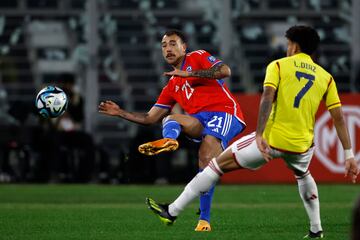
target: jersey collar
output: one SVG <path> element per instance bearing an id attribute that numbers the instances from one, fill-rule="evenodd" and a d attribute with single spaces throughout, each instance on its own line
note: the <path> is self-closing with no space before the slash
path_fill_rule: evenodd
<path id="1" fill-rule="evenodd" d="M 312 60 L 311 56 L 305 53 L 301 52 L 299 53 L 296 54 L 296 55 L 301 57 L 302 58 L 306 58 L 311 60 L 312 62 Z"/>
<path id="2" fill-rule="evenodd" d="M 186 60 L 186 53 L 183 60 L 183 61 L 181 65 L 180 70 L 183 70 Z"/>

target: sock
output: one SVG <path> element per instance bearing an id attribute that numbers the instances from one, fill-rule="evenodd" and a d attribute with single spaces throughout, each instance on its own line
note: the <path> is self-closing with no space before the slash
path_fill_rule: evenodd
<path id="1" fill-rule="evenodd" d="M 300 178 L 297 178 L 298 185 L 300 196 L 303 201 L 304 205 L 305 208 L 310 221 L 310 231 L 316 233 L 319 231 L 322 231 L 322 229 L 320 217 L 320 210 L 318 192 L 317 186 L 313 178 L 310 173 L 304 177 Z"/>
<path id="2" fill-rule="evenodd" d="M 174 120 L 168 120 L 163 123 L 163 129 L 162 133 L 164 138 L 168 138 L 177 139 L 181 132 L 181 127 L 179 123 Z"/>
<path id="3" fill-rule="evenodd" d="M 201 172 L 196 175 L 187 185 L 184 190 L 180 195 L 173 203 L 169 205 L 169 214 L 172 216 L 178 216 L 181 211 L 183 211 L 186 206 L 197 197 L 202 193 L 207 192 L 210 188 L 216 184 L 220 177 L 223 173 L 220 169 L 214 158 L 205 169 Z"/>
<path id="4" fill-rule="evenodd" d="M 215 188 L 215 185 L 214 185 L 206 192 L 201 194 L 200 197 L 200 215 L 199 219 L 204 220 L 205 220 L 208 222 L 210 222 L 210 212 L 212 200 Z M 200 169 L 199 172 L 201 172 L 204 170 Z"/>

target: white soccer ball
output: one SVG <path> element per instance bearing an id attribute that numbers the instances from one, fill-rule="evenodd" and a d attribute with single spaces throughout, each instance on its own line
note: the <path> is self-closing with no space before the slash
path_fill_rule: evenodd
<path id="1" fill-rule="evenodd" d="M 66 95 L 64 91 L 61 89 L 55 86 L 48 86 L 44 88 L 38 93 L 38 94 L 36 98 L 35 104 L 39 114 L 45 118 L 55 118 L 60 116 L 64 113 L 66 109 L 68 104 L 68 100 Z"/>

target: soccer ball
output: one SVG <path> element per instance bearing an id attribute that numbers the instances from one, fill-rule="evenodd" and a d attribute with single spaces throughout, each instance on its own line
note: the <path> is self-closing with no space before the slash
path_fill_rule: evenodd
<path id="1" fill-rule="evenodd" d="M 55 86 L 47 86 L 40 91 L 37 96 L 35 102 L 36 107 L 40 115 L 44 117 L 45 118 L 55 118 L 60 116 L 64 113 L 66 109 L 68 104 L 68 100 L 66 95 L 63 90 Z"/>

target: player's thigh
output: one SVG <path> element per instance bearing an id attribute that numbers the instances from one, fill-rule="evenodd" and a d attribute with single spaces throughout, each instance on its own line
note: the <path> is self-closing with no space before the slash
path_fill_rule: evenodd
<path id="1" fill-rule="evenodd" d="M 311 147 L 307 152 L 300 154 L 283 154 L 282 158 L 283 158 L 287 165 L 297 176 L 301 176 L 307 172 L 312 158 L 314 153 L 314 147 Z"/>
<path id="2" fill-rule="evenodd" d="M 255 139 L 255 132 L 241 138 L 236 141 L 230 146 L 229 145 L 229 149 L 230 147 L 236 162 L 241 166 L 239 167 L 255 170 L 266 164 L 266 162 L 263 157 L 257 146 Z"/>
<path id="3" fill-rule="evenodd" d="M 182 128 L 182 132 L 183 132 L 190 137 L 194 138 L 198 138 L 202 136 L 203 128 L 202 123 L 201 125 L 200 121 L 196 118 L 188 115 L 180 114 L 171 114 L 164 119 L 164 121 L 173 120 L 177 121 L 181 126 Z"/>

